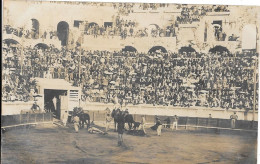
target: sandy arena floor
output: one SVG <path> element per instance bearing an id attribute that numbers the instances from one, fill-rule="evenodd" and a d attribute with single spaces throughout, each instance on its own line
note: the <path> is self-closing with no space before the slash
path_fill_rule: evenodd
<path id="1" fill-rule="evenodd" d="M 162 136 L 156 136 L 156 131 L 147 130 L 149 136 L 136 136 L 124 134 L 124 146 L 117 147 L 117 134 L 111 130 L 108 135 L 94 134 L 89 134 L 86 129 L 81 129 L 80 133 L 75 133 L 73 128 L 68 128 L 58 127 L 53 124 L 48 126 L 25 129 L 18 129 L 5 132 L 2 136 L 2 157 L 1 164 L 12 163 L 71 163 L 75 164 L 86 163 L 158 163 L 162 164 L 169 163 L 197 163 L 201 164 L 212 163 L 224 164 L 235 163 L 247 164 L 256 163 L 256 155 L 257 141 L 256 136 L 235 135 L 191 132 L 181 130 L 173 132 L 167 129 L 163 129 Z"/>

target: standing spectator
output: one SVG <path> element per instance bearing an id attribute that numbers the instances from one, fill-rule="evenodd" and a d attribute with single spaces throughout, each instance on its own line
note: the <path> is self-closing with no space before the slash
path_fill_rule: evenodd
<path id="1" fill-rule="evenodd" d="M 106 116 L 106 133 L 108 131 L 110 123 L 111 123 L 112 119 L 112 117 L 109 109 L 107 107 Z"/>
<path id="2" fill-rule="evenodd" d="M 146 122 L 145 117 L 144 115 L 140 116 L 142 117 L 141 123 L 141 127 L 144 133 L 145 134 L 146 134 L 145 127 Z"/>
<path id="3" fill-rule="evenodd" d="M 79 129 L 79 120 L 80 122 L 78 115 L 76 115 L 76 117 L 75 115 L 73 119 L 75 132 L 78 133 Z"/>
<path id="4" fill-rule="evenodd" d="M 172 130 L 175 128 L 176 131 L 178 128 L 178 116 L 176 115 L 174 115 L 173 120 L 173 125 Z"/>
<path id="5" fill-rule="evenodd" d="M 132 37 L 134 32 L 133 27 L 131 26 L 129 31 L 130 33 L 131 38 Z"/>
<path id="6" fill-rule="evenodd" d="M 156 116 L 156 121 L 157 131 L 157 135 L 160 136 L 161 136 L 162 125 L 161 120 L 157 117 Z"/>
<path id="7" fill-rule="evenodd" d="M 231 122 L 231 128 L 234 129 L 235 127 L 236 120 L 238 119 L 238 115 L 237 117 L 236 112 L 234 112 L 234 114 L 230 116 Z"/>
<path id="8" fill-rule="evenodd" d="M 68 119 L 68 112 L 66 110 L 63 114 L 62 119 L 63 125 L 66 126 Z"/>

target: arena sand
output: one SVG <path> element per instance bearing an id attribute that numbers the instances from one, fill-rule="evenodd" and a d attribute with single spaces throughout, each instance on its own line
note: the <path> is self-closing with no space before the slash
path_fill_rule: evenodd
<path id="1" fill-rule="evenodd" d="M 156 132 L 147 128 L 148 136 L 136 136 L 124 134 L 124 146 L 117 147 L 117 133 L 112 130 L 107 135 L 95 134 L 89 134 L 86 129 L 81 129 L 80 133 L 75 133 L 72 127 L 66 128 L 52 125 L 47 127 L 23 128 L 8 131 L 2 134 L 2 156 L 1 160 L 2 164 L 13 163 L 56 163 L 60 164 L 75 163 L 79 164 L 82 163 L 158 163 L 162 164 L 171 163 L 196 163 L 200 164 L 213 163 L 223 164 L 236 163 L 248 163 L 246 164 L 256 163 L 257 141 L 256 136 L 222 134 L 190 132 L 181 130 L 177 131 L 172 131 L 168 129 L 163 129 L 162 136 L 156 136 Z"/>

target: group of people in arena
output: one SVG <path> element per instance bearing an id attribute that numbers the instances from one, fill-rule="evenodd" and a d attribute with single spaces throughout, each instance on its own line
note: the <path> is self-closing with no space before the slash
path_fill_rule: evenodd
<path id="1" fill-rule="evenodd" d="M 115 102 L 123 104 L 149 104 L 156 105 L 188 107 L 192 106 L 213 107 L 218 107 L 228 109 L 244 109 L 248 110 L 253 109 L 254 87 L 254 83 L 258 81 L 255 77 L 255 68 L 257 69 L 257 62 L 256 58 L 257 54 L 226 54 L 226 56 L 216 53 L 185 53 L 181 54 L 172 52 L 164 53 L 160 51 L 149 53 L 143 53 L 124 51 L 92 51 L 80 50 L 76 48 L 71 50 L 63 48 L 59 50 L 51 45 L 48 49 L 44 49 L 35 47 L 28 47 L 21 49 L 14 47 L 7 47 L 3 48 L 3 83 L 2 87 L 3 92 L 2 97 L 4 101 L 14 101 L 18 100 L 23 101 L 32 99 L 32 95 L 38 92 L 33 77 L 64 79 L 82 88 L 83 94 L 82 100 L 87 101 L 110 103 Z"/>
<path id="2" fill-rule="evenodd" d="M 129 115 L 128 109 L 123 110 L 115 107 L 113 111 L 112 111 L 108 108 L 105 109 L 105 115 L 104 119 L 105 125 L 105 130 L 102 130 L 101 126 L 94 125 L 96 124 L 92 121 L 87 127 L 87 131 L 92 134 L 94 133 L 96 134 L 100 134 L 104 135 L 108 134 L 108 132 L 112 123 L 115 124 L 115 130 L 118 134 L 118 146 L 121 146 L 123 143 L 123 135 L 126 130 L 142 131 L 143 133 L 141 134 L 146 135 L 147 135 L 146 129 L 147 127 L 148 129 L 145 115 L 141 115 L 141 121 L 139 122 L 133 121 L 134 125 L 132 128 L 128 127 L 129 129 L 126 128 L 126 115 Z M 77 110 L 74 109 L 72 117 L 72 122 L 74 125 L 75 132 L 78 133 L 81 126 L 80 125 L 80 121 L 81 121 L 79 112 L 80 113 L 82 110 L 82 108 L 76 108 Z M 155 118 L 154 122 L 155 124 L 151 127 L 150 128 L 157 131 L 157 136 L 161 136 L 162 129 L 164 124 L 162 120 L 156 115 L 153 117 Z M 166 125 L 167 128 L 173 127 L 170 129 L 175 130 L 179 129 L 178 128 L 178 117 L 179 116 L 175 115 L 170 118 L 170 115 L 165 121 L 167 120 Z M 64 116 L 66 117 L 62 119 L 64 127 L 68 126 L 67 125 L 68 117 L 67 112 Z M 119 112 L 117 116 L 114 115 L 116 114 L 112 112 L 115 111 Z M 117 121 L 112 121 L 115 116 L 117 119 Z"/>
<path id="3" fill-rule="evenodd" d="M 178 128 L 178 119 L 179 119 L 177 115 L 175 115 L 172 117 L 167 117 L 164 121 L 166 121 L 166 124 L 163 124 L 163 121 L 159 117 L 155 115 L 155 123 L 151 128 L 152 130 L 156 130 L 157 132 L 157 136 L 161 136 L 162 135 L 162 131 L 163 125 L 167 128 L 171 128 L 172 126 L 172 130 L 177 130 Z M 99 126 L 97 126 L 92 122 L 90 126 L 88 126 L 88 132 L 92 134 L 94 133 L 97 134 L 101 134 L 106 135 L 109 129 L 109 125 L 111 124 L 112 119 L 111 112 L 109 108 L 106 108 L 105 117 L 105 122 L 106 124 L 105 131 L 101 130 Z M 121 111 L 119 110 L 121 114 L 119 115 L 117 123 L 115 122 L 117 124 L 118 140 L 118 146 L 121 146 L 123 143 L 123 136 L 125 129 L 126 131 L 124 117 L 124 113 L 129 111 Z M 141 115 L 141 121 L 138 125 L 137 129 L 134 126 L 134 130 L 141 130 L 143 131 L 144 135 L 148 135 L 147 134 L 146 130 L 147 126 L 146 120 L 144 115 Z M 75 132 L 78 133 L 79 129 L 79 124 L 80 120 L 78 116 L 79 115 L 74 115 L 73 120 Z M 235 111 L 230 117 L 231 123 L 231 128 L 234 129 L 236 124 L 236 121 L 238 118 Z M 210 113 L 209 118 L 210 120 L 212 117 Z M 66 127 L 66 122 L 65 125 Z"/>

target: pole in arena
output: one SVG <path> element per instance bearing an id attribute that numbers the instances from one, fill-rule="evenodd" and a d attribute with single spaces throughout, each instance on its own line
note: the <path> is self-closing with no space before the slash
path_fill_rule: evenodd
<path id="1" fill-rule="evenodd" d="M 21 51 L 21 70 L 20 74 L 23 75 L 23 44 L 22 42 Z"/>
<path id="2" fill-rule="evenodd" d="M 81 74 L 81 57 L 82 53 L 81 55 L 82 51 L 82 45 L 84 41 L 84 34 L 82 29 L 81 34 L 81 36 L 79 38 L 80 44 L 79 57 L 79 69 L 78 67 L 79 71 L 79 81 L 81 78 L 80 79 Z"/>
<path id="3" fill-rule="evenodd" d="M 255 60 L 254 71 L 254 93 L 253 108 L 253 121 L 255 121 L 255 115 L 256 101 L 256 83 L 257 83 L 256 79 L 257 69 L 256 71 L 257 67 L 258 59 L 256 56 Z"/>
<path id="4" fill-rule="evenodd" d="M 23 75 L 23 65 L 24 51 L 24 44 L 23 35 L 22 37 L 21 50 L 21 73 L 20 71 L 21 75 Z"/>

